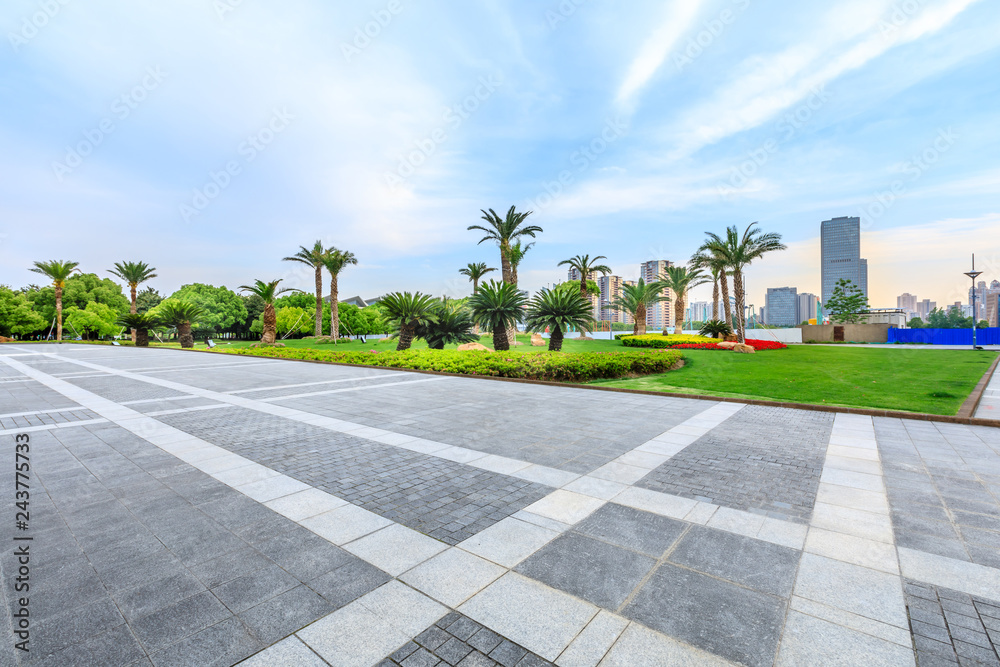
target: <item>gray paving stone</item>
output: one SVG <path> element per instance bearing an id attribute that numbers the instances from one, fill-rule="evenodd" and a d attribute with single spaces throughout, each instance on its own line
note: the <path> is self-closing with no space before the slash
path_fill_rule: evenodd
<path id="1" fill-rule="evenodd" d="M 246 658 L 264 648 L 263 644 L 254 639 L 235 617 L 206 628 L 150 656 L 155 667 L 188 667 L 194 665 L 232 665 Z"/>
<path id="2" fill-rule="evenodd" d="M 469 618 L 457 612 L 451 612 L 432 626 L 417 634 L 414 638 L 377 665 L 387 667 L 444 667 L 448 666 L 469 667 L 552 667 L 552 663 L 545 660 L 495 633 Z"/>
<path id="3" fill-rule="evenodd" d="M 239 577 L 211 589 L 212 593 L 231 611 L 238 613 L 256 606 L 296 586 L 299 582 L 295 577 L 276 565 L 268 565 L 253 573 Z"/>
<path id="4" fill-rule="evenodd" d="M 389 575 L 376 567 L 365 562 L 360 559 L 355 558 L 340 567 L 324 574 L 308 582 L 309 587 L 325 598 L 335 608 L 339 608 L 386 583 L 392 579 Z"/>
<path id="5" fill-rule="evenodd" d="M 304 585 L 300 585 L 239 614 L 240 619 L 255 638 L 266 645 L 289 635 L 334 610 L 334 606 Z"/>
<path id="6" fill-rule="evenodd" d="M 638 552 L 657 559 L 673 544 L 683 531 L 687 524 L 683 522 L 612 503 L 607 503 L 575 527 L 577 532 Z"/>
<path id="7" fill-rule="evenodd" d="M 157 651 L 190 636 L 197 631 L 233 616 L 219 600 L 207 590 L 135 621 L 130 624 L 136 636 L 149 652 Z"/>

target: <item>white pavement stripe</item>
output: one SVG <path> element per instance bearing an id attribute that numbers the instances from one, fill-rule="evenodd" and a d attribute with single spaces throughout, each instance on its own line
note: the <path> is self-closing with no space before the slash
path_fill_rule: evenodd
<path id="1" fill-rule="evenodd" d="M 149 417 L 155 417 L 167 415 L 218 409 L 235 407 L 228 404 L 214 404 L 212 405 L 195 406 L 191 407 L 172 409 L 148 412 L 144 414 Z"/>
<path id="2" fill-rule="evenodd" d="M 268 397 L 254 400 L 269 402 L 332 394 L 396 386 L 408 385 L 412 384 L 445 380 L 445 377 L 432 377 L 422 379 L 385 383 L 340 389 L 325 390 L 303 393 L 282 396 Z"/>
<path id="3" fill-rule="evenodd" d="M 394 376 L 390 373 L 383 373 L 374 375 L 323 381 L 289 384 L 229 391 L 223 393 L 232 394 L 239 394 L 299 387 L 323 385 L 373 379 L 381 379 Z"/>
<path id="4" fill-rule="evenodd" d="M 994 600 L 1000 600 L 1000 569 L 990 567 L 902 547 L 898 547 L 900 566 L 904 577 L 918 581 Z"/>
<path id="5" fill-rule="evenodd" d="M 78 406 L 73 406 L 71 407 L 55 408 L 44 410 L 29 411 L 14 413 L 0 414 L 0 419 L 17 417 L 57 413 L 70 413 L 77 411 L 84 410 L 85 408 Z"/>
<path id="6" fill-rule="evenodd" d="M 96 419 L 83 420 L 44 425 L 23 427 L 12 429 L 0 430 L 0 436 L 51 430 L 65 428 L 105 423 L 109 420 L 102 418 L 94 418 Z"/>

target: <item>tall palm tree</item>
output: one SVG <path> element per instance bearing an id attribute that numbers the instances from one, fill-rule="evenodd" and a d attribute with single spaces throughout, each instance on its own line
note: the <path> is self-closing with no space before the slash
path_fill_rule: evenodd
<path id="1" fill-rule="evenodd" d="M 528 330 L 541 332 L 548 328 L 550 333 L 548 351 L 561 351 L 565 331 L 571 328 L 586 329 L 594 325 L 594 318 L 589 300 L 575 290 L 555 290 L 541 289 L 528 305 L 525 321 Z"/>
<path id="2" fill-rule="evenodd" d="M 494 349 L 498 351 L 508 351 L 512 343 L 508 331 L 514 327 L 521 317 L 527 300 L 526 296 L 518 290 L 516 285 L 508 282 L 497 282 L 492 280 L 482 286 L 467 302 L 476 322 L 493 332 Z"/>
<path id="3" fill-rule="evenodd" d="M 670 266 L 661 277 L 666 287 L 674 292 L 675 334 L 683 334 L 684 311 L 687 293 L 691 288 L 707 282 L 708 278 L 703 275 L 701 268 Z M 666 328 L 662 334 L 667 335 Z"/>
<path id="4" fill-rule="evenodd" d="M 719 318 L 719 289 L 720 263 L 711 255 L 703 251 L 699 251 L 691 258 L 691 265 L 709 271 L 713 288 L 712 313 L 711 321 L 717 321 Z"/>
<path id="5" fill-rule="evenodd" d="M 722 308 L 725 316 L 725 321 L 732 325 L 734 321 L 732 315 L 732 305 L 730 301 L 728 277 L 731 272 L 728 262 L 728 250 L 725 242 L 714 234 L 706 233 L 709 237 L 696 252 L 696 264 L 711 271 L 713 277 L 717 275 L 719 284 L 721 288 Z M 718 319 L 718 306 L 713 304 L 713 319 Z M 718 296 L 715 296 L 715 301 L 718 301 Z"/>
<path id="6" fill-rule="evenodd" d="M 626 312 L 631 315 L 634 321 L 633 335 L 641 335 L 646 333 L 646 326 L 647 310 L 650 305 L 670 300 L 668 296 L 663 293 L 667 286 L 661 281 L 656 281 L 646 284 L 641 276 L 635 285 L 623 285 L 621 295 L 612 300 L 611 307 L 617 310 Z"/>
<path id="7" fill-rule="evenodd" d="M 151 313 L 156 320 L 166 325 L 176 327 L 179 341 L 182 348 L 194 348 L 192 326 L 205 314 L 205 310 L 199 305 L 192 302 L 175 299 L 167 299 L 159 304 Z"/>
<path id="8" fill-rule="evenodd" d="M 140 284 L 156 277 L 155 268 L 150 266 L 143 262 L 116 262 L 113 269 L 108 272 L 126 282 L 130 289 L 130 313 L 135 314 L 137 310 L 137 289 Z M 131 334 L 133 345 L 137 340 L 137 331 L 133 328 Z"/>
<path id="9" fill-rule="evenodd" d="M 469 263 L 466 267 L 459 270 L 459 273 L 468 277 L 473 284 L 473 293 L 477 292 L 479 282 L 487 273 L 496 271 L 496 268 L 487 266 L 486 262 L 479 262 L 477 263 Z"/>
<path id="10" fill-rule="evenodd" d="M 524 246 L 520 239 L 510 246 L 510 251 L 509 251 L 512 275 L 514 285 L 518 284 L 518 268 L 525 255 L 535 244 L 535 241 Z"/>
<path id="11" fill-rule="evenodd" d="M 297 262 L 313 268 L 314 272 L 316 302 L 315 307 L 314 335 L 318 337 L 322 335 L 322 312 L 323 296 L 322 271 L 324 267 L 324 257 L 327 252 L 324 248 L 321 240 L 317 240 L 311 249 L 301 245 L 298 252 L 291 256 L 283 258 L 283 261 Z"/>
<path id="12" fill-rule="evenodd" d="M 431 296 L 417 292 L 412 294 L 408 292 L 396 292 L 384 296 L 378 304 L 399 331 L 397 351 L 402 351 L 409 348 L 417 334 L 419 328 L 437 320 L 436 310 L 438 302 Z"/>
<path id="13" fill-rule="evenodd" d="M 528 236 L 535 238 L 536 233 L 544 231 L 541 227 L 533 225 L 522 226 L 528 216 L 532 214 L 532 211 L 516 213 L 515 206 L 511 206 L 504 218 L 500 218 L 493 209 L 481 210 L 483 214 L 482 218 L 488 225 L 470 225 L 467 230 L 478 230 L 484 232 L 485 236 L 478 242 L 480 244 L 488 240 L 496 242 L 500 249 L 501 268 L 503 281 L 516 285 L 515 275 L 512 269 L 510 258 L 510 251 L 511 245 L 520 239 Z"/>
<path id="14" fill-rule="evenodd" d="M 580 275 L 580 292 L 582 297 L 586 298 L 597 291 L 588 289 L 588 283 L 591 273 L 600 273 L 604 276 L 612 272 L 611 268 L 604 264 L 600 264 L 599 260 L 604 259 L 608 259 L 604 256 L 596 256 L 592 258 L 588 255 L 578 255 L 569 259 L 559 262 L 558 266 L 568 265 L 571 269 L 575 269 Z M 581 338 L 586 338 L 587 330 L 581 329 Z"/>
<path id="15" fill-rule="evenodd" d="M 263 327 L 261 343 L 267 345 L 274 344 L 277 333 L 275 303 L 276 298 L 286 292 L 301 292 L 302 290 L 291 288 L 278 288 L 281 279 L 266 282 L 256 279 L 253 285 L 245 285 L 238 287 L 242 291 L 260 297 L 264 303 L 264 310 L 262 314 L 262 321 Z"/>
<path id="16" fill-rule="evenodd" d="M 44 275 L 51 279 L 55 292 L 55 300 L 57 331 L 56 340 L 61 342 L 63 325 L 62 318 L 62 303 L 63 289 L 67 280 L 78 267 L 79 262 L 57 260 L 49 261 L 35 261 L 31 271 Z"/>
<path id="17" fill-rule="evenodd" d="M 348 265 L 358 265 L 357 259 L 354 254 L 349 251 L 344 251 L 331 247 L 323 256 L 322 265 L 327 269 L 331 276 L 330 291 L 331 313 L 331 336 L 334 341 L 339 340 L 339 289 L 338 284 L 340 272 Z"/>
<path id="18" fill-rule="evenodd" d="M 711 233 L 707 233 L 708 241 L 725 260 L 726 265 L 732 274 L 736 304 L 736 333 L 740 343 L 745 343 L 745 329 L 746 325 L 744 271 L 746 267 L 769 252 L 783 250 L 788 247 L 781 242 L 781 235 L 777 233 L 765 233 L 755 225 L 759 224 L 755 222 L 749 224 L 741 235 L 736 225 L 727 227 L 725 239 Z"/>

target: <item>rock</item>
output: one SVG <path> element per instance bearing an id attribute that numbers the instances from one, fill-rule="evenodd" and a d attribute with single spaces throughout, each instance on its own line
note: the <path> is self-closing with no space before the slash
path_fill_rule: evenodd
<path id="1" fill-rule="evenodd" d="M 489 351 L 489 348 L 479 343 L 472 342 L 459 345 L 457 349 L 460 351 L 477 350 L 482 350 Z"/>
<path id="2" fill-rule="evenodd" d="M 717 343 L 718 347 L 726 349 L 731 349 L 735 347 L 738 343 L 734 342 L 725 341 Z"/>
<path id="3" fill-rule="evenodd" d="M 287 346 L 283 343 L 279 342 L 272 343 L 268 343 L 258 342 L 260 343 L 255 343 L 249 346 L 250 348 L 273 347 L 283 347 Z"/>
<path id="4" fill-rule="evenodd" d="M 725 342 L 738 342 L 738 337 L 734 334 L 729 334 L 725 335 Z"/>
<path id="5" fill-rule="evenodd" d="M 531 336 L 531 342 L 530 340 L 532 346 L 544 346 L 547 344 L 545 340 L 540 333 L 533 333 Z"/>
<path id="6" fill-rule="evenodd" d="M 732 348 L 734 352 L 750 354 L 754 354 L 756 351 L 752 346 L 744 344 L 737 344 Z"/>

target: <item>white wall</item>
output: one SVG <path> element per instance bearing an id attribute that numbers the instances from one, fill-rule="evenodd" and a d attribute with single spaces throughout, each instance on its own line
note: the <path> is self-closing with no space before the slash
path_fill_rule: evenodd
<path id="1" fill-rule="evenodd" d="M 786 328 L 782 329 L 746 329 L 746 339 L 776 341 L 784 343 L 802 343 L 802 330 L 798 328 Z"/>

